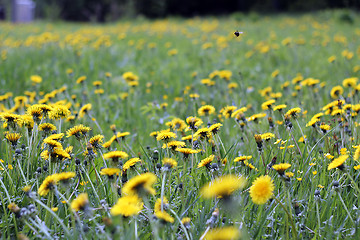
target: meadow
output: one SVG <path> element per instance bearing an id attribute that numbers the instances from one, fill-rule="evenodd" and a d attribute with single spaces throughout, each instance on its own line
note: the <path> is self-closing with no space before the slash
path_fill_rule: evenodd
<path id="1" fill-rule="evenodd" d="M 344 15 L 343 11 L 325 11 L 311 14 L 267 16 L 238 14 L 227 17 L 153 20 L 140 19 L 102 25 L 79 23 L 58 23 L 36 22 L 28 25 L 0 22 L 0 181 L 0 235 L 2 239 L 280 239 L 356 239 L 359 235 L 360 213 L 359 207 L 360 143 L 359 126 L 360 20 L 357 15 Z"/>

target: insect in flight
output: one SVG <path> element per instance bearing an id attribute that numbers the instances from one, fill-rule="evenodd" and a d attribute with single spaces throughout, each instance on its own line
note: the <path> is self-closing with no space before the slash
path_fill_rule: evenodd
<path id="1" fill-rule="evenodd" d="M 241 33 L 242 35 L 243 33 L 244 32 L 235 31 L 234 33 L 236 37 L 239 37 Z"/>

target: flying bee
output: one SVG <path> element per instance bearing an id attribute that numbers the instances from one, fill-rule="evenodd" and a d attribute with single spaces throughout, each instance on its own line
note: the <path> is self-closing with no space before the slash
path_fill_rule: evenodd
<path id="1" fill-rule="evenodd" d="M 239 38 L 240 34 L 243 34 L 243 32 L 235 31 L 234 34 L 237 38 L 238 36 Z"/>

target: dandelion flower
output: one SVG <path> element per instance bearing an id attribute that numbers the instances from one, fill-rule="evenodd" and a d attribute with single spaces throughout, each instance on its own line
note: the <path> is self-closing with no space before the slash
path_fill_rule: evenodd
<path id="1" fill-rule="evenodd" d="M 201 107 L 198 110 L 199 117 L 200 116 L 208 116 L 214 113 L 215 111 L 215 107 L 214 107 L 211 105 L 205 105 Z"/>
<path id="2" fill-rule="evenodd" d="M 208 240 L 232 240 L 239 239 L 240 237 L 240 232 L 238 228 L 231 226 L 227 226 L 229 227 L 216 228 L 212 229 L 205 235 L 205 239 Z"/>
<path id="3" fill-rule="evenodd" d="M 85 210 L 88 206 L 89 205 L 88 194 L 86 193 L 82 193 L 78 195 L 76 199 L 74 199 L 71 203 L 71 209 L 75 211 Z"/>
<path id="4" fill-rule="evenodd" d="M 273 181 L 270 176 L 266 175 L 267 176 L 261 176 L 259 177 L 255 180 L 250 188 L 250 196 L 253 202 L 260 205 L 264 204 L 272 197 L 275 187 L 273 183 Z"/>
<path id="5" fill-rule="evenodd" d="M 282 164 L 277 164 L 272 166 L 273 169 L 277 171 L 280 175 L 283 175 L 285 171 L 286 170 L 291 167 L 291 164 L 287 163 L 280 163 Z"/>
<path id="6" fill-rule="evenodd" d="M 242 177 L 239 177 L 231 175 L 226 175 L 228 176 L 224 176 L 217 178 L 211 182 L 207 184 L 201 189 L 201 193 L 204 198 L 210 198 L 217 197 L 226 198 L 230 196 L 235 190 L 240 189 L 245 187 L 246 183 L 246 179 Z"/>
<path id="7" fill-rule="evenodd" d="M 152 173 L 148 172 L 134 177 L 127 182 L 123 187 L 123 193 L 127 195 L 132 195 L 137 194 L 141 196 L 142 195 L 138 193 L 144 193 L 142 192 L 148 193 L 154 195 L 156 191 L 155 190 L 152 186 L 156 181 L 157 179 L 156 175 Z"/>
<path id="8" fill-rule="evenodd" d="M 121 215 L 127 217 L 131 216 L 138 215 L 143 208 L 143 203 L 140 198 L 136 195 L 132 195 L 130 196 L 124 196 L 119 199 L 118 200 L 116 204 L 112 207 L 110 212 L 112 216 L 116 216 Z"/>
<path id="9" fill-rule="evenodd" d="M 213 160 L 215 156 L 214 155 L 210 155 L 210 156 L 204 159 L 198 164 L 197 168 L 202 168 L 200 167 L 206 166 L 209 170 L 210 164 Z"/>
<path id="10" fill-rule="evenodd" d="M 334 159 L 328 166 L 328 170 L 334 169 L 335 168 L 339 168 L 341 170 L 345 167 L 343 166 L 344 162 L 348 159 L 349 155 L 343 155 L 339 156 L 340 157 Z"/>
<path id="11" fill-rule="evenodd" d="M 53 174 L 46 177 L 40 186 L 38 190 L 38 194 L 41 196 L 46 196 L 54 187 L 57 184 L 58 180 L 58 176 L 57 174 Z"/>

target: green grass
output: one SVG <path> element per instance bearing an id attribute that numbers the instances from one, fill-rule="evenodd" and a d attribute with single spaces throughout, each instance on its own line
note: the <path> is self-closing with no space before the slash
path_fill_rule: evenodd
<path id="1" fill-rule="evenodd" d="M 0 194 L 1 238 L 12 239 L 21 233 L 30 238 L 77 238 L 168 239 L 199 239 L 209 229 L 231 226 L 239 230 L 243 239 L 354 239 L 358 234 L 359 210 L 359 171 L 352 168 L 360 164 L 355 159 L 355 146 L 359 145 L 358 116 L 350 117 L 355 110 L 332 116 L 321 108 L 339 98 L 354 106 L 359 104 L 358 86 L 344 88 L 344 93 L 336 99 L 329 94 L 334 86 L 343 84 L 344 79 L 359 76 L 360 33 L 359 18 L 354 17 L 354 24 L 339 21 L 342 11 L 326 11 L 310 15 L 261 17 L 257 20 L 245 17 L 240 21 L 233 18 L 221 18 L 169 19 L 157 21 L 140 20 L 104 25 L 59 23 L 53 24 L 41 22 L 30 25 L 14 25 L 0 22 L 0 115 L 13 110 L 15 114 L 24 115 L 28 106 L 41 102 L 45 95 L 66 85 L 66 90 L 47 101 L 48 105 L 65 99 L 72 115 L 76 116 L 82 106 L 90 102 L 92 109 L 82 117 L 76 117 L 75 122 L 45 118 L 40 121 L 53 124 L 64 133 L 73 126 L 83 124 L 93 129 L 81 141 L 65 135 L 61 143 L 63 147 L 74 146 L 71 159 L 59 161 L 52 157 L 50 163 L 39 156 L 48 146 L 42 144 L 44 134 L 38 131 L 38 122 L 32 130 L 18 124 L 13 128 L 4 124 L 0 131 L 3 140 L 0 144 Z M 138 215 L 126 218 L 110 215 L 110 210 L 123 194 L 122 175 L 113 179 L 98 174 L 104 165 L 102 154 L 118 149 L 129 154 L 129 158 L 138 157 L 143 161 L 127 171 L 127 180 L 145 172 L 152 172 L 158 177 L 154 185 L 157 194 L 143 196 L 144 207 Z M 164 143 L 149 136 L 151 132 L 170 128 L 165 124 L 175 118 L 185 119 L 190 116 L 198 116 L 197 109 L 206 104 L 213 105 L 217 111 L 208 117 L 202 115 L 203 126 L 220 121 L 223 125 L 211 143 L 199 139 L 200 152 L 186 160 L 180 153 L 161 148 Z M 207 199 L 201 196 L 201 188 L 215 178 L 229 174 L 246 177 L 247 181 L 245 188 L 232 193 L 229 200 L 218 198 Z M 249 188 L 255 179 L 267 173 L 273 180 L 275 187 L 273 198 L 263 205 L 254 204 L 249 194 Z M 112 143 L 111 148 L 98 150 L 94 158 L 83 155 L 90 137 L 102 133 L 107 141 L 115 134 L 110 127 L 114 123 L 118 132 L 131 132 L 125 139 Z M 39 187 L 48 175 L 67 171 L 75 172 L 76 176 L 65 186 L 59 184 L 44 197 L 37 194 Z M 236 121 L 234 117 L 227 118 L 219 111 L 225 106 L 247 107 L 244 117 L 263 112 L 268 116 L 257 121 Z M 163 223 L 154 217 L 154 205 L 162 191 L 169 202 L 166 210 L 174 219 L 174 223 Z M 261 104 L 272 97 L 260 95 L 260 90 L 272 86 L 272 93 L 279 93 L 275 105 L 288 104 L 282 112 L 262 110 Z M 326 170 L 331 160 L 325 157 L 326 152 L 339 158 L 341 148 L 346 148 L 349 156 L 344 165 L 346 170 Z M 290 163 L 291 167 L 285 171 L 295 173 L 287 180 L 274 170 L 265 168 L 275 156 L 277 163 Z M 69 205 L 82 192 L 89 194 L 88 210 L 73 211 Z M 228 81 L 216 75 L 212 80 L 217 83 L 209 88 L 200 82 L 216 70 L 228 70 L 233 74 Z M 326 135 L 317 127 L 305 127 L 311 118 L 318 112 L 326 113 L 318 122 L 330 125 L 331 129 Z M 275 134 L 274 138 L 265 143 L 260 154 L 253 136 L 267 132 Z M 296 119 L 291 118 L 292 130 L 287 129 L 284 122 L 284 113 L 295 107 L 302 108 Z M 16 106 L 15 97 L 26 95 L 25 91 L 36 92 L 35 101 Z M 139 77 L 139 86 L 130 87 L 121 75 L 131 71 Z M 178 165 L 168 172 L 158 166 L 166 156 L 178 161 Z M 213 169 L 197 168 L 198 163 L 211 154 L 215 154 Z M 22 134 L 16 147 L 12 147 L 5 137 L 8 132 Z M 233 160 L 240 155 L 252 155 L 250 162 L 255 170 Z M 103 94 L 94 94 L 93 81 L 102 81 Z M 190 227 L 185 230 L 178 220 L 184 217 L 191 217 Z M 33 85 L 29 78 L 33 75 L 41 75 L 42 83 Z M 177 134 L 177 140 L 193 132 L 170 129 Z M 215 208 L 219 208 L 219 215 L 213 223 L 208 222 Z M 320 79 L 313 87 L 306 84 L 309 78 Z M 297 84 L 291 81 L 300 73 L 304 79 Z M 307 143 L 296 142 L 303 134 L 307 136 Z M 82 84 L 75 83 L 79 76 L 88 77 Z M 268 118 L 272 116 L 275 127 L 269 128 Z M 7 207 L 14 202 L 21 212 Z M 237 83 L 237 88 L 229 90 L 228 83 Z M 344 50 L 353 53 L 353 58 L 344 56 Z M 236 38 L 233 33 L 237 30 L 245 33 Z M 31 185 L 30 195 L 21 189 Z M 31 203 L 35 209 L 32 213 L 26 212 Z M 168 55 L 172 48 L 179 52 L 173 56 Z M 280 138 L 286 143 L 274 145 L 275 141 Z M 196 100 L 189 96 L 194 93 L 200 94 Z M 327 59 L 332 56 L 337 58 L 332 64 Z M 333 188 L 334 180 L 339 182 L 339 188 Z M 67 74 L 66 69 L 72 69 L 74 74 Z M 279 70 L 279 75 L 272 76 L 274 70 Z M 202 47 L 211 42 L 208 50 Z M 50 209 L 54 207 L 59 207 L 55 213 Z M 227 164 L 220 163 L 226 156 Z M 125 99 L 121 97 L 123 93 L 129 94 Z M 109 71 L 112 77 L 104 76 Z M 262 52 L 268 46 L 268 52 Z"/>

